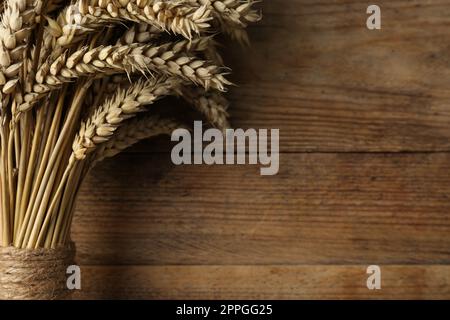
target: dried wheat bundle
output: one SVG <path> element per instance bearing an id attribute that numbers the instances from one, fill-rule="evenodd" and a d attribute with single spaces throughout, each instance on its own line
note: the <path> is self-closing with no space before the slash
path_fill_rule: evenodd
<path id="1" fill-rule="evenodd" d="M 0 298 L 60 297 L 59 282 L 47 283 L 42 290 L 22 290 L 2 277 L 3 268 L 17 266 L 18 270 L 27 270 L 33 266 L 40 269 L 51 260 L 45 255 L 52 254 L 65 262 L 74 255 L 63 250 L 73 250 L 70 240 L 71 225 L 78 191 L 86 174 L 99 162 L 118 153 L 141 140 L 159 134 L 170 134 L 174 129 L 186 126 L 180 118 L 167 118 L 154 111 L 152 106 L 170 95 L 183 99 L 197 111 L 199 116 L 213 126 L 224 129 L 228 126 L 228 104 L 223 94 L 231 83 L 226 78 L 229 69 L 224 66 L 215 40 L 217 33 L 223 33 L 243 44 L 248 42 L 246 26 L 261 19 L 254 0 L 28 0 L 5 0 L 0 3 L 0 248 Z M 42 281 L 45 277 L 39 274 L 26 281 Z"/>

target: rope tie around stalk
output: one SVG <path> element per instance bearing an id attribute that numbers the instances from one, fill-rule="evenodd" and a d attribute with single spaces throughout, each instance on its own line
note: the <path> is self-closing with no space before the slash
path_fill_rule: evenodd
<path id="1" fill-rule="evenodd" d="M 75 248 L 74 244 L 54 249 L 21 249 L 14 247 L 0 247 L 0 300 L 53 300 L 66 299 L 70 298 L 71 291 L 67 289 L 66 280 L 66 273 L 67 267 L 74 264 Z"/>

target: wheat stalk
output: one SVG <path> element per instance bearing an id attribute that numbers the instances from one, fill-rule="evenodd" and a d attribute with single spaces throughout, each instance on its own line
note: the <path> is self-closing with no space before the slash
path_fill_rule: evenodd
<path id="1" fill-rule="evenodd" d="M 53 199 L 48 206 L 47 213 L 45 218 L 41 209 L 32 211 L 32 214 L 37 212 L 36 220 L 41 222 L 34 225 L 32 229 L 28 228 L 24 240 L 27 244 L 27 247 L 36 247 L 41 246 L 47 236 L 53 220 L 59 228 L 55 229 L 60 233 L 61 224 L 54 220 L 54 214 L 56 207 L 63 196 L 63 192 L 66 182 L 71 180 L 72 175 L 77 171 L 79 162 L 85 159 L 87 155 L 95 150 L 98 144 L 108 141 L 120 125 L 126 120 L 134 116 L 138 113 L 144 111 L 143 107 L 172 92 L 173 88 L 179 84 L 177 80 L 162 77 L 157 79 L 137 83 L 131 86 L 127 91 L 119 90 L 113 97 L 100 107 L 94 109 L 94 113 L 89 116 L 87 120 L 82 122 L 81 126 L 72 144 L 72 153 L 68 161 L 68 164 L 62 175 Z"/>

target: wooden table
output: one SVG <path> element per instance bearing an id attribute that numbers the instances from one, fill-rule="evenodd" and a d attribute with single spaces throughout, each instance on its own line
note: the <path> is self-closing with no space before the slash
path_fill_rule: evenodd
<path id="1" fill-rule="evenodd" d="M 226 48 L 226 61 L 234 70 L 233 81 L 239 85 L 230 92 L 232 124 L 240 128 L 280 128 L 280 173 L 275 177 L 261 177 L 258 166 L 175 166 L 171 164 L 169 138 L 158 139 L 162 149 L 153 147 L 155 141 L 147 142 L 119 157 L 104 163 L 90 176 L 81 193 L 73 234 L 78 246 L 78 261 L 82 267 L 82 289 L 77 298 L 179 298 L 183 299 L 266 298 L 300 299 L 321 298 L 450 298 L 450 2 L 440 0 L 393 0 L 375 1 L 382 9 L 382 31 L 369 31 L 366 27 L 366 8 L 370 3 L 353 0 L 264 0 L 264 21 L 250 30 L 252 45 L 250 49 Z M 382 290 L 368 290 L 366 268 L 374 263 L 382 269 Z"/>

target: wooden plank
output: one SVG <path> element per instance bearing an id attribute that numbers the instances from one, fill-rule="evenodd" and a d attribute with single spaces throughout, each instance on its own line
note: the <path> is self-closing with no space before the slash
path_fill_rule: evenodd
<path id="1" fill-rule="evenodd" d="M 433 154 L 283 154 L 280 160 L 280 174 L 272 177 L 261 177 L 257 166 L 173 166 L 167 154 L 156 154 L 152 156 L 124 155 L 99 166 L 88 179 L 81 192 L 74 227 L 73 238 L 77 243 L 80 263 L 85 264 L 186 265 L 281 264 L 450 264 L 450 154 L 437 153 Z"/>
<path id="2" fill-rule="evenodd" d="M 450 299 L 450 266 L 381 266 L 382 281 L 382 290 L 368 290 L 366 286 L 366 266 L 343 265 L 341 266 L 175 266 L 129 266 L 125 267 L 103 266 L 82 266 L 82 290 L 74 296 L 79 299 L 383 299 Z"/>
<path id="3" fill-rule="evenodd" d="M 225 46 L 226 64 L 231 66 L 235 72 L 231 79 L 239 86 L 231 89 L 231 113 L 235 127 L 277 128 L 281 130 L 281 151 L 439 151 L 450 150 L 450 69 L 448 65 L 448 45 L 450 17 L 450 4 L 439 0 L 424 1 L 420 0 L 381 0 L 376 2 L 382 9 L 382 31 L 369 31 L 366 27 L 366 10 L 369 3 L 356 0 L 319 1 L 315 0 L 272 0 L 263 2 L 264 20 L 251 29 L 252 48 L 244 50 L 233 45 Z"/>

